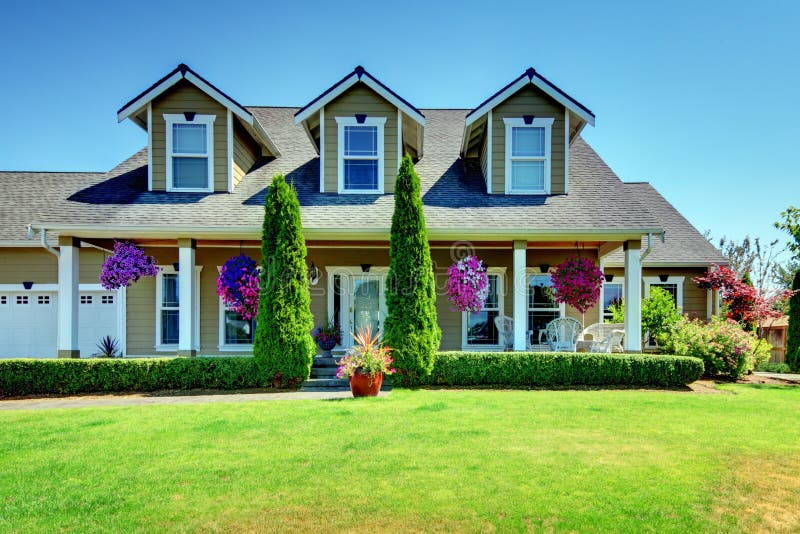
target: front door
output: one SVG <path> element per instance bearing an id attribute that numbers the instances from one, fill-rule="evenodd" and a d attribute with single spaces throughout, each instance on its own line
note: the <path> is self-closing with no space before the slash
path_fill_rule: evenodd
<path id="1" fill-rule="evenodd" d="M 343 348 L 349 348 L 353 346 L 353 336 L 358 330 L 368 326 L 372 326 L 373 333 L 382 330 L 386 315 L 385 294 L 385 279 L 386 273 L 380 268 L 372 268 L 377 272 L 363 273 L 358 269 L 354 269 L 350 272 L 344 272 L 340 269 L 331 287 L 335 290 L 329 303 L 334 317 L 338 315 L 343 334 Z"/>

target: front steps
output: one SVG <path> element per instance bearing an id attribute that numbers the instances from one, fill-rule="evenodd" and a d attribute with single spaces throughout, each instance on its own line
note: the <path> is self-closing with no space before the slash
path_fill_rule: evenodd
<path id="1" fill-rule="evenodd" d="M 316 356 L 312 365 L 310 379 L 301 384 L 300 391 L 324 392 L 350 391 L 348 379 L 339 379 L 335 377 L 338 366 L 337 361 L 344 355 L 334 355 L 334 357 L 328 357 Z M 391 387 L 384 380 L 381 391 L 390 391 Z"/>

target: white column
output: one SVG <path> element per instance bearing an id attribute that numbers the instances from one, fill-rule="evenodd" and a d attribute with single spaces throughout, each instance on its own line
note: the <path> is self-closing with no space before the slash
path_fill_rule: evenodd
<path id="1" fill-rule="evenodd" d="M 58 277 L 58 332 L 57 357 L 62 358 L 79 358 L 80 354 L 78 341 L 79 325 L 79 239 L 62 235 L 59 239 Z"/>
<path id="2" fill-rule="evenodd" d="M 642 352 L 641 321 L 642 279 L 641 254 L 641 241 L 626 241 L 623 246 L 624 252 L 624 272 L 625 334 L 625 351 L 630 352 Z"/>
<path id="3" fill-rule="evenodd" d="M 178 356 L 196 356 L 196 342 L 197 332 L 195 331 L 194 310 L 198 304 L 198 298 L 194 281 L 195 277 L 195 249 L 196 245 L 194 239 L 178 239 L 179 255 L 178 289 L 179 301 L 179 337 Z"/>
<path id="4" fill-rule="evenodd" d="M 526 351 L 527 310 L 526 255 L 527 241 L 513 241 L 513 308 L 514 330 L 514 340 L 513 347 L 515 351 Z"/>

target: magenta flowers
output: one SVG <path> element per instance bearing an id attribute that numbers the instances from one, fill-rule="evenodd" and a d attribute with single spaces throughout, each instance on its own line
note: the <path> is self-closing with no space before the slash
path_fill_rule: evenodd
<path id="1" fill-rule="evenodd" d="M 487 273 L 482 261 L 476 257 L 470 255 L 459 260 L 448 268 L 448 278 L 446 286 L 448 297 L 453 305 L 453 311 L 467 311 L 475 313 L 482 309 L 488 296 L 489 290 L 489 282 Z"/>
<path id="2" fill-rule="evenodd" d="M 225 305 L 246 319 L 251 319 L 257 316 L 260 287 L 260 281 L 256 261 L 246 255 L 242 254 L 229 258 L 221 268 L 217 281 L 217 293 L 222 299 Z"/>
<path id="3" fill-rule="evenodd" d="M 131 241 L 125 240 L 115 240 L 112 254 L 103 262 L 100 278 L 102 286 L 108 290 L 113 290 L 127 286 L 145 276 L 155 277 L 158 272 L 156 261 L 153 257 L 148 255 L 139 247 Z"/>
<path id="4" fill-rule="evenodd" d="M 586 258 L 575 257 L 566 260 L 557 266 L 551 276 L 551 280 L 553 284 L 553 297 L 557 302 L 568 304 L 583 313 L 594 305 L 598 300 L 603 280 L 603 273 L 591 260 Z"/>

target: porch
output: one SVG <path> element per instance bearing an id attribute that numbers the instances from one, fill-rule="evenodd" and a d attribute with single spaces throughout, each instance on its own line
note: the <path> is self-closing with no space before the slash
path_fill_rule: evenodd
<path id="1" fill-rule="evenodd" d="M 576 242 L 534 241 L 431 241 L 431 252 L 435 274 L 437 315 L 443 335 L 440 350 L 501 351 L 505 348 L 493 318 L 505 315 L 514 319 L 513 350 L 547 351 L 546 339 L 540 334 L 548 323 L 558 317 L 572 317 L 587 325 L 604 321 L 600 305 L 589 310 L 584 317 L 573 308 L 555 303 L 549 293 L 549 269 L 576 253 Z M 229 257 L 244 253 L 260 262 L 260 241 L 206 240 L 185 238 L 169 240 L 140 239 L 135 241 L 160 264 L 158 277 L 141 279 L 126 290 L 124 353 L 129 356 L 251 354 L 256 324 L 225 308 L 216 293 L 217 270 Z M 307 265 L 311 273 L 311 309 L 317 326 L 331 319 L 341 323 L 344 336 L 339 351 L 353 346 L 351 332 L 368 323 L 380 329 L 387 313 L 385 295 L 389 261 L 389 242 L 307 240 Z M 60 357 L 79 357 L 77 342 L 77 309 L 79 298 L 76 274 L 80 259 L 80 238 L 61 236 L 58 279 L 58 353 Z M 610 244 L 606 242 L 582 241 L 577 244 L 581 255 L 600 262 L 602 255 L 624 244 L 625 250 L 624 284 L 626 301 L 635 304 L 629 307 L 625 327 L 625 351 L 641 351 L 640 302 L 642 289 L 641 248 L 639 239 Z M 483 311 L 474 314 L 452 311 L 445 292 L 448 266 L 465 254 L 476 254 L 489 269 L 491 292 Z M 110 240 L 89 240 L 98 246 L 110 248 Z"/>

